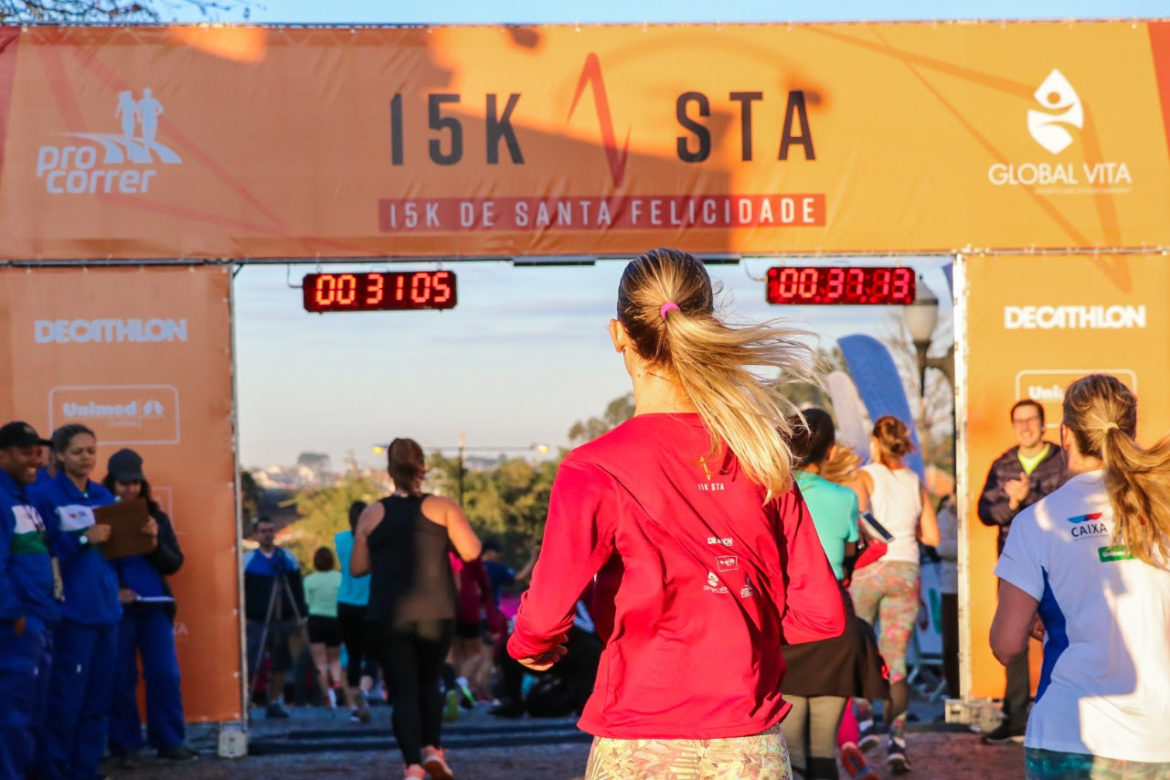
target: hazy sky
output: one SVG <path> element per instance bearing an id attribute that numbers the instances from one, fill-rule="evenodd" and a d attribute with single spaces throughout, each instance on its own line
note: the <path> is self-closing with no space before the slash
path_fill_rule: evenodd
<path id="1" fill-rule="evenodd" d="M 605 334 L 623 262 L 603 260 L 593 267 L 517 268 L 501 263 L 463 263 L 447 265 L 458 273 L 459 303 L 453 311 L 306 314 L 301 304 L 300 278 L 313 267 L 246 267 L 235 280 L 238 387 L 242 464 L 249 466 L 292 463 L 301 450 L 327 451 L 338 465 L 350 450 L 364 463 L 375 463 L 370 445 L 398 436 L 412 436 L 429 448 L 455 445 L 462 429 L 470 447 L 526 447 L 534 443 L 563 446 L 574 420 L 601 413 L 609 400 L 628 391 L 628 379 Z M 1037 2 L 996 0 L 967 3 L 887 2 L 778 3 L 773 2 L 565 3 L 530 0 L 419 3 L 273 0 L 251 10 L 251 21 L 267 23 L 423 23 L 879 20 L 941 18 L 1082 18 L 1152 17 L 1166 14 L 1164 2 Z M 856 332 L 881 332 L 890 327 L 890 311 L 875 307 L 770 307 L 763 302 L 763 276 L 771 262 L 760 259 L 710 269 L 725 288 L 731 311 L 745 318 L 791 317 L 821 334 L 826 347 L 838 336 Z M 947 284 L 938 269 L 948 258 L 925 258 L 910 262 L 926 271 L 927 283 L 944 299 Z M 220 16 L 223 21 L 240 20 L 238 12 Z M 435 267 L 421 263 L 395 269 Z"/>

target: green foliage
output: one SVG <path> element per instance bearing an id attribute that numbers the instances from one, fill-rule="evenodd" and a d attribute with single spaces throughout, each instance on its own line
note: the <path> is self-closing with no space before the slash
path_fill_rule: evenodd
<path id="1" fill-rule="evenodd" d="M 333 548 L 333 537 L 337 532 L 348 529 L 348 510 L 353 501 L 373 502 L 385 496 L 388 492 L 387 485 L 369 476 L 349 473 L 337 484 L 322 487 L 306 488 L 298 491 L 290 502 L 296 509 L 299 518 L 280 539 L 280 544 L 295 554 L 303 565 L 311 562 L 314 552 L 321 546 Z"/>
<path id="2" fill-rule="evenodd" d="M 570 442 L 575 445 L 583 444 L 600 436 L 629 419 L 633 416 L 635 405 L 634 396 L 632 392 L 610 401 L 601 417 L 593 417 L 575 422 L 568 432 Z"/>
<path id="3" fill-rule="evenodd" d="M 250 524 L 260 513 L 260 502 L 262 492 L 249 471 L 240 470 L 241 512 L 246 534 Z"/>
<path id="4" fill-rule="evenodd" d="M 471 524 L 481 538 L 492 536 L 500 538 L 507 551 L 526 549 L 543 534 L 551 488 L 563 452 L 559 458 L 532 463 L 522 458 L 501 458 L 492 469 L 464 469 L 462 506 Z M 459 460 L 434 452 L 428 458 L 427 489 L 453 497 L 459 494 Z"/>

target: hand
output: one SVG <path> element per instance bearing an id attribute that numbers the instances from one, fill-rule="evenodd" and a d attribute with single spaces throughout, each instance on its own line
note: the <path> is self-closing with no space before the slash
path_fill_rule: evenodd
<path id="1" fill-rule="evenodd" d="M 157 539 L 159 532 L 159 528 L 157 522 L 154 518 L 150 518 L 141 526 L 141 532 L 155 539 Z"/>
<path id="2" fill-rule="evenodd" d="M 518 662 L 525 667 L 534 671 L 546 671 L 551 668 L 554 664 L 567 654 L 567 649 L 564 644 L 560 644 L 549 651 L 538 655 L 522 659 L 518 659 Z"/>
<path id="3" fill-rule="evenodd" d="M 138 594 L 130 588 L 119 588 L 119 600 L 123 605 L 131 603 L 138 599 Z"/>
<path id="4" fill-rule="evenodd" d="M 1022 474 L 1019 479 L 1008 481 L 1004 486 L 1005 491 L 1009 498 L 1010 502 L 1014 508 L 1018 507 L 1027 497 L 1030 491 L 1030 484 L 1027 477 Z"/>
<path id="5" fill-rule="evenodd" d="M 1030 632 L 1031 637 L 1039 641 L 1043 641 L 1045 634 L 1045 627 L 1040 617 L 1036 616 L 1034 619 Z"/>
<path id="6" fill-rule="evenodd" d="M 104 524 L 94 524 L 87 529 L 84 533 L 91 544 L 101 544 L 109 540 L 111 533 L 111 526 Z"/>
<path id="7" fill-rule="evenodd" d="M 14 621 L 14 628 L 15 636 L 19 638 L 22 636 L 26 627 L 26 617 L 22 615 Z"/>

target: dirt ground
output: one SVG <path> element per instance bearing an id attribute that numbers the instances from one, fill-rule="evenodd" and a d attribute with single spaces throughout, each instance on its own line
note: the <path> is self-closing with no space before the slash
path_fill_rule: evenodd
<path id="1" fill-rule="evenodd" d="M 297 710 L 289 721 L 256 721 L 249 732 L 254 750 L 263 753 L 236 760 L 214 758 L 214 742 L 211 730 L 193 730 L 190 742 L 204 755 L 199 761 L 179 766 L 164 766 L 151 759 L 131 771 L 112 765 L 105 767 L 111 778 L 174 778 L 190 780 L 336 778 L 350 780 L 401 778 L 398 753 L 391 750 L 387 709 L 377 708 L 375 724 L 353 727 L 342 717 L 309 710 Z M 467 713 L 446 730 L 450 762 L 460 780 L 582 780 L 589 748 L 588 739 L 575 730 L 571 721 L 496 720 L 482 711 Z M 940 725 L 919 723 L 912 725 L 907 740 L 914 771 L 906 777 L 922 780 L 994 780 L 1023 777 L 1023 749 L 1018 746 L 989 747 L 981 745 L 977 734 Z M 881 778 L 893 776 L 884 770 L 882 746 L 868 753 Z"/>

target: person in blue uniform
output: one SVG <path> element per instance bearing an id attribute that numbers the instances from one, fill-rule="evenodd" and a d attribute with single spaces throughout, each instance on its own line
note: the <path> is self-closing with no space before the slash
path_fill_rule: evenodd
<path id="1" fill-rule="evenodd" d="M 105 751 L 117 648 L 117 630 L 122 614 L 115 568 L 101 553 L 101 545 L 109 539 L 110 527 L 94 523 L 94 509 L 116 502 L 109 490 L 89 479 L 96 462 L 97 436 L 85 425 L 71 424 L 57 429 L 52 435 L 52 454 L 58 469 L 51 482 L 33 490 L 38 510 L 45 520 L 53 552 L 59 560 L 65 595 L 62 619 L 54 633 L 54 655 L 42 749 L 42 776 L 49 779 L 92 780 L 99 777 L 98 765 Z"/>
<path id="2" fill-rule="evenodd" d="M 34 750 L 43 721 L 52 649 L 52 630 L 60 614 L 45 525 L 25 489 L 35 481 L 44 442 L 30 425 L 16 421 L 0 426 L 0 778 L 25 778 L 35 766 Z"/>
<path id="3" fill-rule="evenodd" d="M 110 725 L 110 746 L 112 754 L 122 757 L 124 764 L 132 764 L 134 755 L 144 744 L 137 699 L 138 667 L 140 655 L 146 692 L 147 738 L 160 759 L 176 762 L 195 760 L 198 755 L 185 746 L 185 723 L 173 624 L 176 608 L 172 591 L 166 577 L 177 572 L 183 563 L 183 556 L 171 519 L 151 496 L 150 485 L 143 474 L 143 458 L 132 449 L 121 449 L 109 458 L 106 476 L 102 484 L 121 501 L 146 500 L 151 517 L 157 526 L 158 547 L 150 554 L 129 556 L 113 561 L 119 582 L 119 595 L 124 611 L 118 634 L 118 657 Z"/>

